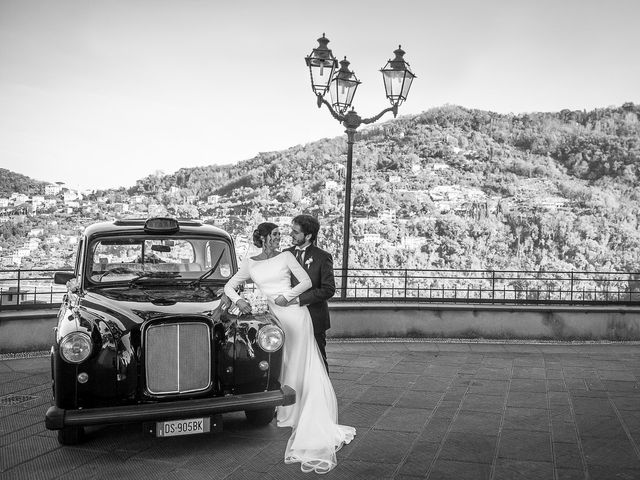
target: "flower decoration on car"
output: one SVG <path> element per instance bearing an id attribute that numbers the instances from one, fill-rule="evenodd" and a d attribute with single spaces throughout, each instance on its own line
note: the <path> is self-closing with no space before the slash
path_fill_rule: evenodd
<path id="1" fill-rule="evenodd" d="M 243 297 L 250 305 L 252 310 L 252 314 L 258 314 L 267 312 L 268 310 L 267 298 L 259 291 L 255 291 L 253 292 L 244 292 Z"/>

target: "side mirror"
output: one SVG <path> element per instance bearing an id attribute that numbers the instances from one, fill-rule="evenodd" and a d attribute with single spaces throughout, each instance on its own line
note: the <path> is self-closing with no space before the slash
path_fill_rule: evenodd
<path id="1" fill-rule="evenodd" d="M 55 284 L 66 285 L 67 282 L 72 279 L 75 278 L 75 274 L 72 272 L 55 272 L 54 275 L 54 282 Z"/>

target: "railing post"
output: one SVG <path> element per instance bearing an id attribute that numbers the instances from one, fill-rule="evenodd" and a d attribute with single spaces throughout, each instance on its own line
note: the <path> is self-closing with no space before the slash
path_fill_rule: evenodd
<path id="1" fill-rule="evenodd" d="M 571 271 L 570 278 L 570 301 L 573 301 L 574 280 L 574 273 L 575 272 Z"/>
<path id="2" fill-rule="evenodd" d="M 492 289 L 491 296 L 492 300 L 495 300 L 495 271 L 492 271 Z"/>
<path id="3" fill-rule="evenodd" d="M 19 306 L 20 304 L 20 296 L 21 288 L 20 290 L 21 278 L 21 272 L 20 268 L 18 268 L 17 283 L 17 290 L 16 305 Z"/>
<path id="4" fill-rule="evenodd" d="M 408 276 L 407 269 L 405 269 L 404 272 L 404 294 L 405 300 L 407 297 L 407 290 Z"/>

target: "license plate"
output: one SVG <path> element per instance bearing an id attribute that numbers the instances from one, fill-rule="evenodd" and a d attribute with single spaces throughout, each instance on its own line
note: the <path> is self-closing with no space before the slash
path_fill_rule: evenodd
<path id="1" fill-rule="evenodd" d="M 197 418 L 187 419 L 156 422 L 156 437 L 165 437 L 187 435 L 211 432 L 210 431 L 210 417 L 205 417 L 203 418 Z"/>

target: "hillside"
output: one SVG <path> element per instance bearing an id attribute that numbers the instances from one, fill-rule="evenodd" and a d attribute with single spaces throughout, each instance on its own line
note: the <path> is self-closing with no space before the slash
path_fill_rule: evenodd
<path id="1" fill-rule="evenodd" d="M 355 146 L 353 167 L 351 267 L 368 267 L 579 270 L 607 270 L 640 271 L 640 191 L 640 106 L 631 104 L 595 110 L 505 115 L 449 105 L 360 129 Z M 220 225 L 241 237 L 249 227 L 267 217 L 288 216 L 303 211 L 319 215 L 324 226 L 320 243 L 336 255 L 336 266 L 340 265 L 346 138 L 342 136 L 257 155 L 238 164 L 180 169 L 174 175 L 150 175 L 128 190 L 98 192 L 88 199 L 100 207 L 79 207 L 81 213 L 107 217 L 115 215 L 113 205 L 126 203 L 145 212 L 158 211 L 181 216 L 199 216 Z"/>
<path id="2" fill-rule="evenodd" d="M 353 188 L 352 200 L 356 243 L 352 243 L 354 266 L 374 266 L 430 268 L 640 270 L 640 193 L 637 188 L 640 174 L 640 107 L 629 103 L 618 108 L 509 115 L 449 106 L 430 110 L 416 116 L 407 116 L 362 130 L 354 147 Z M 233 213 L 253 212 L 256 218 L 305 210 L 330 219 L 324 243 L 338 255 L 340 248 L 344 164 L 346 157 L 346 138 L 338 137 L 293 147 L 285 151 L 264 153 L 235 165 L 182 169 L 172 175 L 142 178 L 129 193 L 147 195 L 176 186 L 203 201 L 213 193 L 237 202 Z M 381 248 L 375 243 L 357 242 L 368 234 L 378 234 L 384 245 L 397 245 L 402 238 L 411 238 L 404 248 Z"/>
<path id="3" fill-rule="evenodd" d="M 28 195 L 43 193 L 44 186 L 46 182 L 39 181 L 18 173 L 16 173 L 4 168 L 0 168 L 0 197 L 8 197 L 13 193 L 22 193 Z"/>

